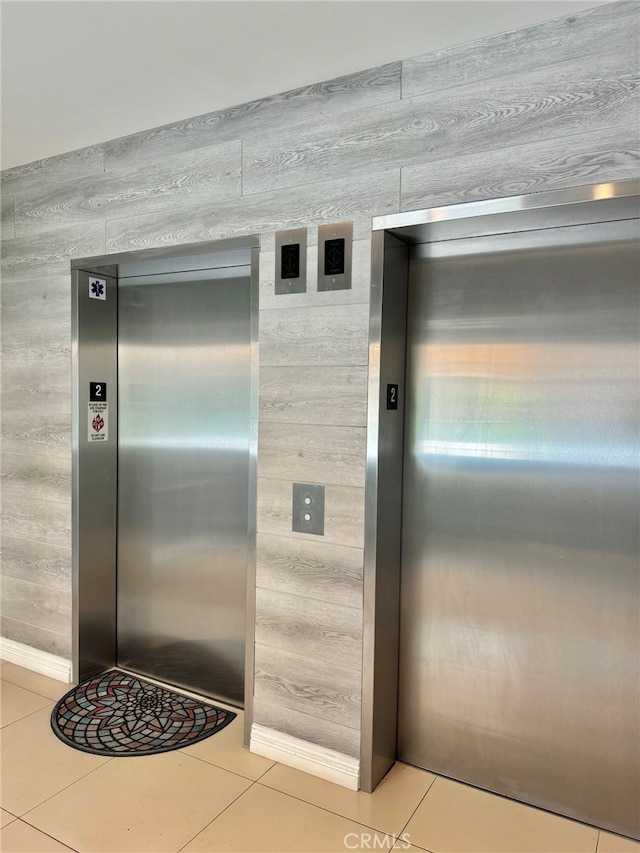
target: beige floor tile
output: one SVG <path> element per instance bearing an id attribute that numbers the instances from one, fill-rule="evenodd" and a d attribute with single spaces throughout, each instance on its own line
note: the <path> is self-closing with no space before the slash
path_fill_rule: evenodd
<path id="1" fill-rule="evenodd" d="M 30 823 L 83 853 L 102 852 L 132 853 L 177 851 L 199 832 L 252 783 L 240 777 L 179 752 L 150 756 L 113 759 L 77 784 L 72 785 L 29 813 L 27 818 Z"/>
<path id="2" fill-rule="evenodd" d="M 359 840 L 363 832 L 372 836 L 373 830 L 256 783 L 250 789 L 213 822 L 184 849 L 183 853 L 257 853 L 346 853 L 350 849 L 360 850 Z"/>
<path id="3" fill-rule="evenodd" d="M 46 701 L 47 707 L 7 727 L 2 730 L 2 806 L 20 817 L 26 812 L 80 778 L 110 760 L 78 751 L 62 743 L 53 733 L 50 726 L 50 715 L 53 703 Z"/>
<path id="4" fill-rule="evenodd" d="M 5 727 L 42 708 L 50 705 L 50 701 L 46 698 L 9 682 L 2 681 L 0 685 L 0 727 Z"/>
<path id="5" fill-rule="evenodd" d="M 640 853 L 640 843 L 617 835 L 601 831 L 597 849 L 599 853 Z"/>
<path id="6" fill-rule="evenodd" d="M 70 849 L 47 835 L 42 833 L 20 820 L 16 820 L 0 832 L 0 849 L 5 853 L 60 853 Z"/>
<path id="7" fill-rule="evenodd" d="M 15 816 L 4 810 L 0 808 L 0 829 L 7 825 L 11 822 L 16 819 Z"/>
<path id="8" fill-rule="evenodd" d="M 243 747 L 243 714 L 240 710 L 235 712 L 239 715 L 235 720 L 219 732 L 195 745 L 182 750 L 190 755 L 249 779 L 254 780 L 259 778 L 274 765 L 273 761 L 253 754 Z"/>
<path id="9" fill-rule="evenodd" d="M 406 828 L 411 843 L 437 853 L 542 853 L 595 853 L 598 831 L 584 825 L 442 778 L 437 778 Z"/>
<path id="10" fill-rule="evenodd" d="M 71 689 L 71 685 L 29 670 L 12 663 L 6 663 L 0 671 L 0 677 L 3 681 L 8 682 L 45 697 L 55 702 Z"/>
<path id="11" fill-rule="evenodd" d="M 377 787 L 373 794 L 352 791 L 283 765 L 277 765 L 260 779 L 260 783 L 278 790 L 390 835 L 399 834 L 435 779 L 435 775 L 398 762 Z"/>

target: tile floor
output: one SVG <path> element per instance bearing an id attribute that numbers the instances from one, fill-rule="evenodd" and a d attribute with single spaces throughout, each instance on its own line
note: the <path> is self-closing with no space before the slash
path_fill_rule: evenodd
<path id="1" fill-rule="evenodd" d="M 66 685 L 8 663 L 0 664 L 0 682 L 2 694 L 0 848 L 4 853 L 58 851 L 157 853 L 215 853 L 289 853 L 346 853 L 350 850 L 401 850 L 436 853 L 640 853 L 640 844 L 450 781 L 400 763 L 395 766 L 373 795 L 352 792 L 249 753 L 241 747 L 242 716 L 213 737 L 181 751 L 134 759 L 106 759 L 76 751 L 62 744 L 50 731 L 49 718 L 54 701 L 67 691 Z"/>

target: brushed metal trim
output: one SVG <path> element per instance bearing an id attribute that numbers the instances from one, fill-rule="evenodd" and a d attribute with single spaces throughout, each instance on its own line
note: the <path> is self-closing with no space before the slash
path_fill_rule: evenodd
<path id="1" fill-rule="evenodd" d="M 77 682 L 96 672 L 114 665 L 116 658 L 116 513 L 118 424 L 117 411 L 117 278 L 101 273 L 110 280 L 106 302 L 83 299 L 79 289 L 88 283 L 88 271 L 77 269 L 72 272 L 72 331 L 71 335 L 72 371 L 72 681 Z M 108 443 L 93 446 L 86 441 L 87 419 L 80 402 L 88 399 L 88 380 L 106 380 L 110 386 L 109 413 L 110 419 Z M 89 561 L 84 553 L 91 550 L 95 537 L 99 537 L 99 558 Z"/>
<path id="2" fill-rule="evenodd" d="M 77 513 L 79 501 L 79 410 L 78 387 L 79 365 L 78 366 L 79 348 L 78 283 L 79 273 L 72 268 L 71 279 L 71 352 L 72 424 L 71 428 L 72 470 L 71 482 L 72 486 L 72 630 L 71 680 L 76 685 L 79 680 L 80 631 L 79 608 L 79 527 Z"/>
<path id="3" fill-rule="evenodd" d="M 246 614 L 244 724 L 243 741 L 245 746 L 249 747 L 253 720 L 254 698 L 256 586 L 256 553 L 258 430 L 259 372 L 259 274 L 260 248 L 254 245 L 251 249 L 251 294 L 250 298 L 251 314 L 250 347 L 250 404 L 249 473 L 248 528 L 248 560 L 246 584 L 247 593 Z"/>
<path id="4" fill-rule="evenodd" d="M 635 178 L 627 180 L 576 187 L 572 188 L 457 204 L 411 211 L 374 217 L 372 223 L 372 231 L 404 229 L 424 225 L 435 225 L 460 220 L 504 214 L 524 214 L 542 209 L 546 210 L 548 219 L 554 217 L 554 211 L 548 209 L 555 207 L 636 196 L 640 195 L 640 180 Z M 565 224 L 580 224 L 575 218 L 575 214 L 570 212 L 570 221 Z M 411 239 L 408 234 L 407 242 L 425 242 L 421 235 L 419 239 Z M 443 228 L 443 236 L 438 235 L 437 240 L 450 239 Z M 513 228 L 507 230 L 519 230 Z"/>
<path id="5" fill-rule="evenodd" d="M 375 593 L 376 571 L 379 422 L 380 374 L 380 349 L 384 271 L 384 251 L 385 231 L 373 231 L 371 250 L 371 281 L 368 361 L 369 365 L 367 417 L 367 437 L 365 487 L 365 515 L 363 581 L 363 640 L 361 730 L 360 787 L 370 793 L 375 787 L 372 770 L 374 711 L 373 694 L 375 674 Z"/>
<path id="6" fill-rule="evenodd" d="M 363 660 L 361 726 L 360 787 L 367 792 L 373 791 L 395 761 L 398 664 L 403 427 L 408 246 L 390 234 L 378 231 L 372 235 L 372 246 L 366 472 L 365 479 L 365 531 L 363 613 Z M 386 411 L 386 382 L 398 384 L 398 409 Z M 384 281 L 393 286 L 385 304 Z"/>
<path id="7" fill-rule="evenodd" d="M 177 246 L 169 246 L 75 259 L 71 260 L 71 270 L 82 269 L 98 274 L 104 272 L 101 267 L 118 267 L 125 264 L 143 262 L 160 262 L 158 272 L 166 271 L 161 262 L 183 257 L 203 254 L 224 252 L 257 247 L 260 247 L 260 237 L 256 235 L 249 235 L 244 237 L 181 244 Z"/>

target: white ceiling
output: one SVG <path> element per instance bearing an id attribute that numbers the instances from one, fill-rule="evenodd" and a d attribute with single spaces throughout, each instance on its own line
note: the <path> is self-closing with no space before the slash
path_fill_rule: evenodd
<path id="1" fill-rule="evenodd" d="M 2 168 L 7 168 L 327 79 L 600 5 L 602 0 L 342 0 L 195 0 L 1 0 L 2 140 Z"/>

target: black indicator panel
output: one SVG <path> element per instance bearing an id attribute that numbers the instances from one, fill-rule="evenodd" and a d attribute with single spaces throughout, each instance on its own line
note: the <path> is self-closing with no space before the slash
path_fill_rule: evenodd
<path id="1" fill-rule="evenodd" d="M 336 239 L 327 239 L 324 244 L 324 275 L 330 276 L 341 275 L 345 272 L 345 238 L 338 238 Z"/>
<path id="2" fill-rule="evenodd" d="M 318 225 L 318 272 L 317 291 L 323 291 L 351 289 L 353 242 L 353 223 L 349 221 L 322 225 Z"/>
<path id="3" fill-rule="evenodd" d="M 398 410 L 398 384 L 387 384 L 387 410 Z"/>
<path id="4" fill-rule="evenodd" d="M 90 382 L 89 397 L 89 402 L 107 402 L 107 386 L 106 382 Z"/>
<path id="5" fill-rule="evenodd" d="M 281 295 L 306 292 L 307 238 L 307 229 L 303 228 L 275 231 L 275 274 L 274 291 L 275 295 Z"/>
<path id="6" fill-rule="evenodd" d="M 281 279 L 294 279 L 300 277 L 300 243 L 292 243 L 281 245 Z"/>

